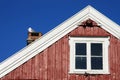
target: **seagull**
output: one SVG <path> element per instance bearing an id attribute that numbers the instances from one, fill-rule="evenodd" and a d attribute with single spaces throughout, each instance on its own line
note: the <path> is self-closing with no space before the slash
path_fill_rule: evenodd
<path id="1" fill-rule="evenodd" d="M 28 29 L 28 32 L 35 32 L 30 26 Z"/>

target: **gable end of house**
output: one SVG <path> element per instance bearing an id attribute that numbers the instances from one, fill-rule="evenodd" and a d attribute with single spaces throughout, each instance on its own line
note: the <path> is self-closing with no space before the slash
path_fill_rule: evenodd
<path id="1" fill-rule="evenodd" d="M 97 10 L 90 6 L 88 6 L 82 10 L 64 22 L 56 27 L 56 28 L 53 29 L 49 32 L 44 35 L 38 39 L 36 40 L 32 43 L 16 53 L 12 56 L 10 57 L 6 60 L 1 63 L 0 64 L 0 78 L 4 76 L 13 70 L 27 61 L 36 55 L 41 52 L 48 47 L 67 34 L 76 28 L 80 25 L 88 26 L 90 27 L 94 25 L 94 26 L 98 26 L 100 27 L 114 36 L 118 39 L 120 39 L 120 30 L 119 25 L 118 25 L 105 16 L 101 13 L 97 11 Z"/>

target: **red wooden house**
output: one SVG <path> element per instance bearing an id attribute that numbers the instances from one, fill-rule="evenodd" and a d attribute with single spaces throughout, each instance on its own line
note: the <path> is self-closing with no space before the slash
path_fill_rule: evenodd
<path id="1" fill-rule="evenodd" d="M 19 80 L 24 80 L 28 79 L 32 80 L 120 80 L 120 33 L 120 29 L 119 25 L 118 25 L 109 19 L 92 7 L 88 6 L 82 10 L 49 32 L 33 42 L 6 60 L 1 63 L 0 66 L 0 80 L 6 80 L 10 79 Z"/>

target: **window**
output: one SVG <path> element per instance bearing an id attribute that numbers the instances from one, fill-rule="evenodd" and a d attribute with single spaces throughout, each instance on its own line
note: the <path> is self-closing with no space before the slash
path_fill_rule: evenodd
<path id="1" fill-rule="evenodd" d="M 109 41 L 109 37 L 96 37 L 98 38 L 92 37 L 70 37 L 70 42 L 69 40 L 70 44 L 70 73 L 85 74 L 83 73 L 96 74 L 109 74 L 108 61 L 108 51 Z"/>

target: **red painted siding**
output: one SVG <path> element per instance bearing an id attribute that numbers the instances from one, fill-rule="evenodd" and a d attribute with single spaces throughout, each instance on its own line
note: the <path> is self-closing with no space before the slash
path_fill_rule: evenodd
<path id="1" fill-rule="evenodd" d="M 120 61 L 119 63 L 120 57 L 120 40 L 119 40 L 101 28 L 99 27 L 88 27 L 84 28 L 81 26 L 79 26 L 79 27 L 75 29 L 63 37 L 52 45 L 50 46 L 42 52 L 31 59 L 25 63 L 14 70 L 3 77 L 2 76 L 1 80 L 6 79 L 4 80 L 11 79 L 16 79 L 14 80 L 25 79 L 23 80 L 27 79 L 42 80 L 120 80 Z M 69 74 L 69 54 L 69 36 L 104 36 L 110 36 L 109 56 L 109 60 L 110 74 L 108 75 L 91 75 L 87 77 L 83 75 Z"/>

